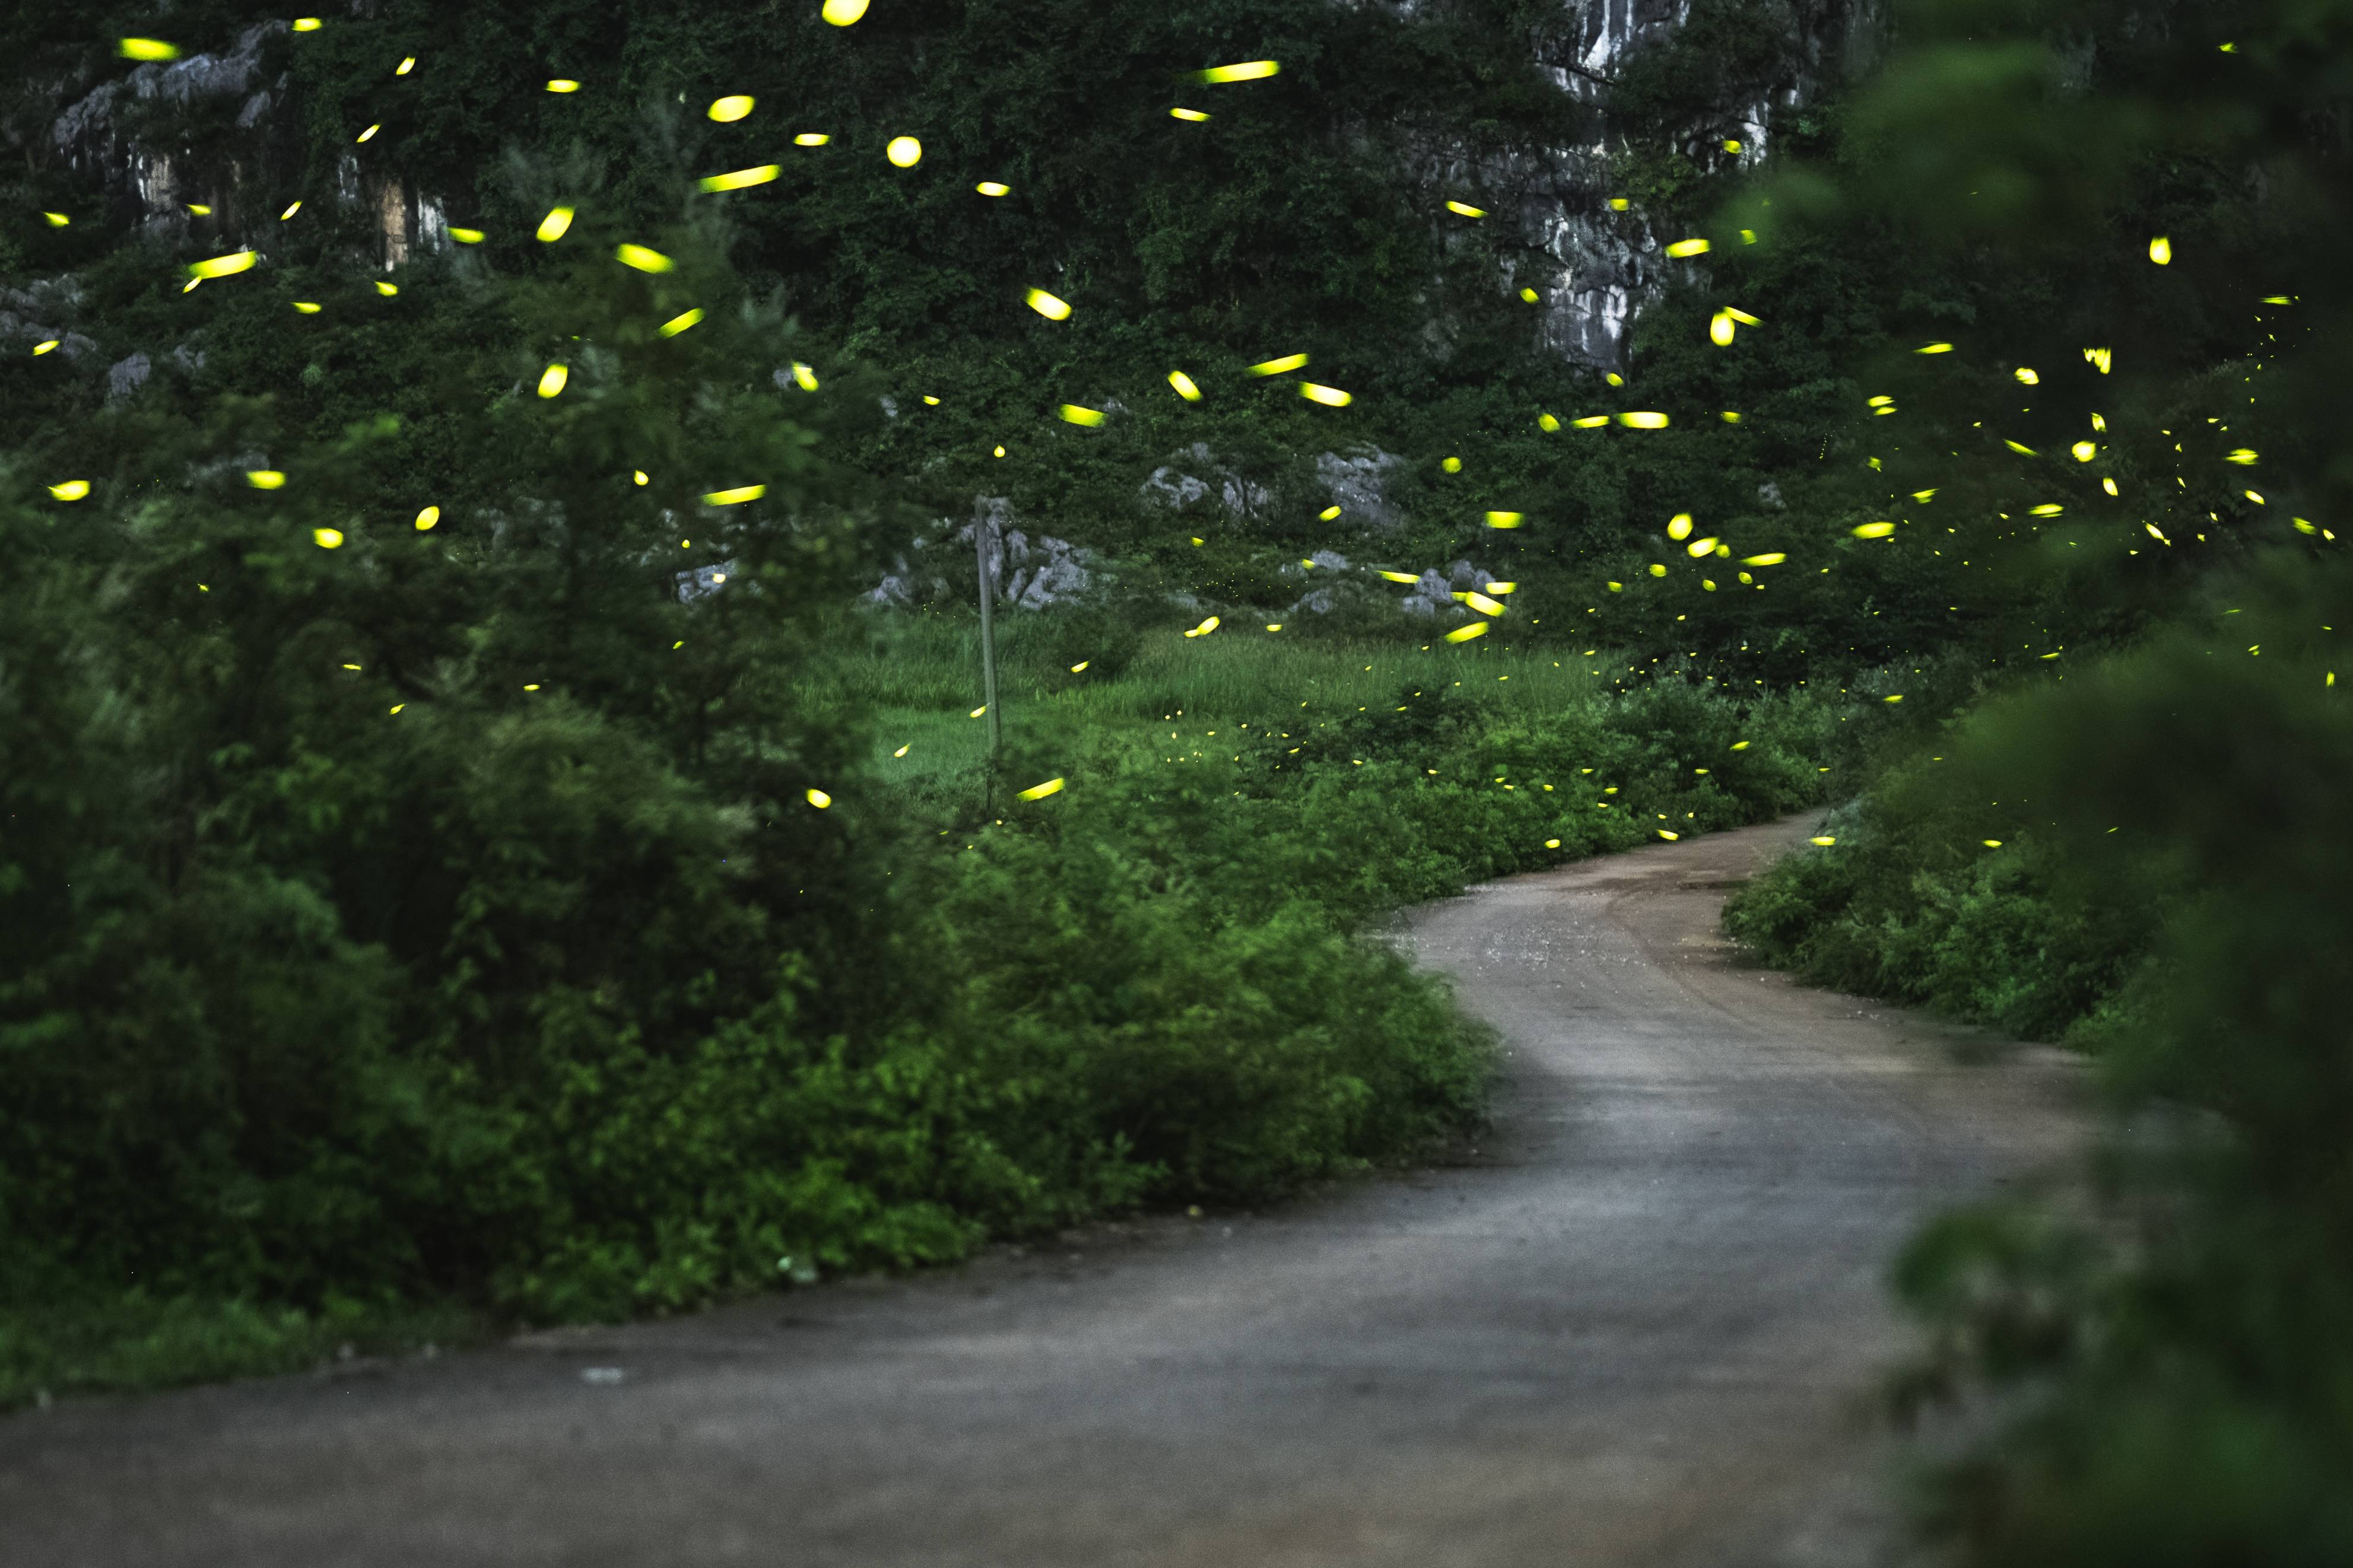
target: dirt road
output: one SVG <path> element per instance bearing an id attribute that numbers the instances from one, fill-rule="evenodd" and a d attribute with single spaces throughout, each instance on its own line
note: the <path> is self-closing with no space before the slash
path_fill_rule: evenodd
<path id="1" fill-rule="evenodd" d="M 1201 1568 L 1838 1565 L 1889 1561 L 1874 1479 L 1883 1448 L 1852 1415 L 1901 1337 L 1879 1287 L 1889 1257 L 1918 1217 L 2068 1150 L 2077 1134 L 2080 1075 L 2046 1050 L 1959 1067 L 1940 1026 L 1735 965 L 1715 929 L 1723 886 L 1809 831 L 1789 823 L 1660 847 L 1482 888 L 1399 923 L 1424 963 L 1449 973 L 1514 1050 L 1494 1134 L 1456 1163 L 1247 1215 L 1146 1220 L 909 1281 L 846 1282 L 665 1323 L 536 1336 L 490 1351 L 131 1400 L 80 1402 L 0 1421 L 0 1563 L 80 1568 L 793 1564 Z"/>

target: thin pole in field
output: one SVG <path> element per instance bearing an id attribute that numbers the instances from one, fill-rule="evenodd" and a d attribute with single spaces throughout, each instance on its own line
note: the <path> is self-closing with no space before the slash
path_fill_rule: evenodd
<path id="1" fill-rule="evenodd" d="M 989 545 L 991 531 L 985 518 L 976 517 L 974 529 L 977 558 L 984 696 L 988 730 L 988 766 L 993 791 L 993 777 L 1001 749 L 1001 727 L 993 633 L 993 604 L 995 583 L 995 563 Z"/>

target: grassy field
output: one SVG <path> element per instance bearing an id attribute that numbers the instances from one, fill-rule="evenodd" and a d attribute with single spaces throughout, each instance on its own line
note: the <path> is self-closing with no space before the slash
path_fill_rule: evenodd
<path id="1" fill-rule="evenodd" d="M 1394 703 L 1400 690 L 1472 696 L 1494 722 L 1541 719 L 1593 705 L 1628 668 L 1607 650 L 1527 649 L 1493 637 L 1451 646 L 1432 629 L 1385 638 L 1265 631 L 1260 626 L 1224 626 L 1198 638 L 1169 627 L 1132 634 L 1132 647 L 1116 661 L 1060 659 L 1063 650 L 1085 647 L 1038 616 L 1008 615 L 997 624 L 1000 712 L 1009 752 L 1029 752 L 1082 736 L 1130 738 L 1167 756 L 1223 754 L 1282 752 L 1303 735 Z M 943 799 L 980 791 L 989 730 L 981 705 L 982 680 L 977 618 L 913 616 L 861 618 L 841 633 L 842 655 L 804 679 L 799 690 L 811 703 L 861 710 L 871 717 L 875 779 Z"/>

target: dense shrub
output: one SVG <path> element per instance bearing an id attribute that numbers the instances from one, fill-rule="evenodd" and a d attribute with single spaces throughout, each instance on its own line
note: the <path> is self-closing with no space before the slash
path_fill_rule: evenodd
<path id="1" fill-rule="evenodd" d="M 1764 960 L 1823 986 L 1916 1005 L 2020 1038 L 2055 1041 L 2114 1005 L 2152 948 L 2173 891 L 2160 862 L 2136 861 L 2129 876 L 2091 886 L 2049 864 L 2032 828 L 1977 797 L 1955 798 L 1977 781 L 1949 785 L 1946 778 L 1961 771 L 1923 760 L 1883 776 L 1866 795 L 1832 815 L 1824 830 L 1836 843 L 1784 858 L 1734 893 L 1725 908 L 1725 930 Z M 1957 752 L 1971 743 L 1967 728 L 1939 742 Z"/>
<path id="2" fill-rule="evenodd" d="M 1967 769 L 1954 796 L 2032 802 L 2039 844 L 2025 878 L 1954 872 L 1925 814 L 1894 818 L 1901 835 L 1862 857 L 1845 924 L 1908 858 L 1926 888 L 1910 900 L 1915 922 L 1959 887 L 1989 906 L 1950 917 L 1942 941 L 1885 940 L 1875 950 L 1891 972 L 1918 984 L 1995 968 L 2003 941 L 2045 942 L 2020 999 L 2075 1012 L 2078 994 L 2105 997 L 2076 1028 L 2102 1049 L 2101 1075 L 2121 1114 L 2084 1191 L 1970 1209 L 1932 1226 L 1909 1249 L 1895 1281 L 1933 1337 L 1906 1381 L 1909 1399 L 1953 1398 L 1986 1383 L 2010 1394 L 2016 1420 L 1933 1476 L 1929 1519 L 1979 1563 L 2321 1563 L 2342 1559 L 2353 1542 L 2342 1479 L 2353 1444 L 2353 1210 L 2343 1130 L 2353 1103 L 2341 1003 L 2353 966 L 2344 881 L 2353 863 L 2337 782 L 2353 757 L 2353 724 L 2331 675 L 2353 585 L 2342 564 L 2282 558 L 2232 587 L 2231 618 L 2181 627 L 2048 689 L 1994 706 L 1947 742 L 1947 758 Z M 2121 989 L 2056 961 L 2068 942 L 2094 959 L 2145 954 Z M 2088 936 L 2067 931 L 2069 910 L 2088 918 Z"/>

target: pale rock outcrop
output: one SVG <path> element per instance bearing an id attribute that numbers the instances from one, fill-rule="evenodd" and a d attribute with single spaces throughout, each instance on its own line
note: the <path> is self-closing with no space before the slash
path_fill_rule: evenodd
<path id="1" fill-rule="evenodd" d="M 722 591 L 735 573 L 737 562 L 730 560 L 674 573 L 676 593 L 680 603 L 691 605 Z"/>
<path id="2" fill-rule="evenodd" d="M 1177 511 L 1212 496 L 1229 517 L 1244 519 L 1261 515 L 1271 502 L 1271 493 L 1264 488 L 1219 465 L 1206 443 L 1195 443 L 1186 452 L 1187 468 L 1167 464 L 1155 469 L 1140 488 L 1145 503 Z"/>
<path id="3" fill-rule="evenodd" d="M 1426 569 L 1400 601 L 1401 607 L 1409 614 L 1428 618 L 1442 616 L 1458 616 L 1470 614 L 1453 595 L 1459 592 L 1481 591 L 1488 582 L 1495 580 L 1493 575 L 1463 559 L 1452 562 L 1442 575 L 1436 568 Z"/>
<path id="4" fill-rule="evenodd" d="M 1368 447 L 1347 458 L 1335 452 L 1324 452 L 1314 459 L 1318 479 L 1331 500 L 1343 508 L 1343 518 L 1382 531 L 1394 527 L 1403 519 L 1388 499 L 1387 487 L 1389 473 L 1408 461 L 1404 457 Z"/>
<path id="5" fill-rule="evenodd" d="M 182 171 L 167 150 L 126 143 L 118 133 L 118 113 L 128 102 L 158 100 L 183 107 L 199 99 L 248 93 L 255 85 L 264 42 L 271 34 L 287 30 L 288 22 L 274 19 L 248 27 L 227 54 L 198 53 L 174 61 L 142 63 L 120 79 L 103 82 L 65 109 L 50 125 L 50 142 L 72 169 L 111 184 L 125 182 L 145 221 L 183 218 Z M 237 123 L 248 130 L 267 111 L 267 92 L 249 98 Z"/>
<path id="6" fill-rule="evenodd" d="M 988 551 L 997 602 L 1012 608 L 1039 610 L 1082 598 L 1094 583 L 1093 552 L 1050 536 L 1032 536 L 1013 525 L 1014 514 L 1007 497 L 976 497 L 975 520 L 930 545 L 919 539 L 914 547 L 928 558 L 919 564 L 901 556 L 878 585 L 861 596 L 871 605 L 903 607 L 950 594 L 953 585 L 947 558 L 953 554 L 957 563 L 953 581 L 961 581 L 966 594 L 976 560 L 975 535 L 978 530 Z"/>
<path id="7" fill-rule="evenodd" d="M 108 400 L 111 402 L 131 395 L 145 384 L 151 376 L 153 367 L 150 356 L 143 353 L 135 353 L 111 365 L 108 372 Z"/>
<path id="8" fill-rule="evenodd" d="M 1666 258 L 1663 247 L 1685 235 L 1657 232 L 1644 213 L 1610 209 L 1610 175 L 1624 133 L 1609 123 L 1604 107 L 1611 83 L 1630 55 L 1667 39 L 1689 18 L 1691 0 L 1567 0 L 1567 26 L 1550 30 L 1538 59 L 1564 94 L 1596 108 L 1589 143 L 1480 155 L 1461 145 L 1430 142 L 1414 157 L 1417 182 L 1437 195 L 1485 199 L 1486 223 L 1525 248 L 1528 262 L 1497 281 L 1502 288 L 1535 287 L 1540 296 L 1539 328 L 1545 343 L 1568 360 L 1603 368 L 1626 369 L 1626 336 L 1633 316 L 1676 276 L 1705 265 Z M 1753 100 L 1698 110 L 1675 143 L 1683 154 L 1704 168 L 1751 164 L 1762 156 L 1776 133 L 1775 119 L 1812 97 L 1824 82 L 1860 65 L 1873 46 L 1882 8 L 1878 0 L 1786 0 L 1790 36 L 1776 73 L 1754 86 Z"/>

